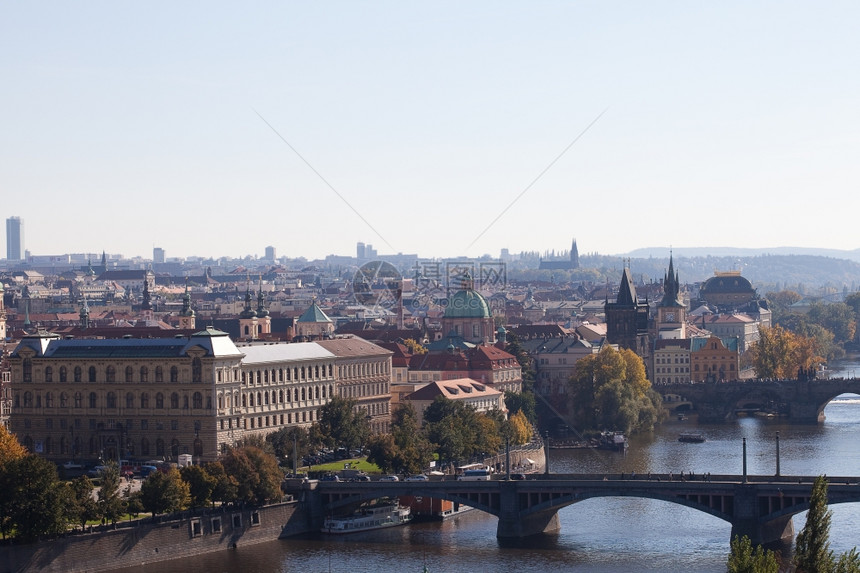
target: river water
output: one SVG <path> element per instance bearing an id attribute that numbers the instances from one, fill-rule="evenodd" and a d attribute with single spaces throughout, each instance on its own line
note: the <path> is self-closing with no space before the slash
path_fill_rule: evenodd
<path id="1" fill-rule="evenodd" d="M 425 566 L 432 572 L 474 572 L 509 570 L 524 572 L 567 571 L 580 573 L 645 571 L 666 572 L 725 572 L 731 525 L 707 514 L 666 502 L 633 498 L 600 498 L 580 502 L 559 511 L 561 531 L 512 546 L 503 545 L 495 538 L 496 518 L 474 510 L 444 523 L 415 523 L 408 526 L 335 538 L 312 537 L 277 541 L 124 571 L 152 571 L 154 566 L 160 573 L 317 572 L 421 572 Z M 593 450 L 550 450 L 550 471 L 559 473 L 648 472 L 742 473 L 742 438 L 747 440 L 748 474 L 774 475 L 776 464 L 776 431 L 780 437 L 780 466 L 782 475 L 860 476 L 860 396 L 845 395 L 827 405 L 825 423 L 818 425 L 791 426 L 772 419 L 748 417 L 735 422 L 715 425 L 699 425 L 692 421 L 670 420 L 652 434 L 633 437 L 627 455 Z M 834 504 L 832 508 L 831 548 L 838 553 L 860 545 L 860 504 Z M 680 432 L 694 430 L 705 435 L 706 443 L 687 444 L 676 441 Z M 831 376 L 860 370 L 860 361 L 833 365 Z M 794 517 L 795 532 L 801 531 L 806 513 Z"/>

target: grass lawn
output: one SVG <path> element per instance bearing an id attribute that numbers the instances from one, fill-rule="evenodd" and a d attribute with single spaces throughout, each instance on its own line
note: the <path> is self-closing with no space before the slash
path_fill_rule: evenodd
<path id="1" fill-rule="evenodd" d="M 348 469 L 355 469 L 370 474 L 378 474 L 383 472 L 374 464 L 369 463 L 363 458 L 350 459 L 340 460 L 319 465 L 315 465 L 310 468 L 314 471 L 324 471 L 337 472 L 343 470 L 346 466 L 346 464 L 350 464 Z"/>

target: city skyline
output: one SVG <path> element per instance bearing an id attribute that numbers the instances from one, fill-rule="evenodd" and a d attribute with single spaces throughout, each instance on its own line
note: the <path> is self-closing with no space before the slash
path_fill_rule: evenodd
<path id="1" fill-rule="evenodd" d="M 757 5 L 735 2 L 717 5 L 548 3 L 534 6 L 500 3 L 409 5 L 379 1 L 371 4 L 267 5 L 251 10 L 217 2 L 204 10 L 162 3 L 140 8 L 112 4 L 54 5 L 50 11 L 24 4 L 5 7 L 0 44 L 9 89 L 0 94 L 4 127 L 0 140 L 4 216 L 27 220 L 27 250 L 35 254 L 108 251 L 149 258 L 158 246 L 170 257 L 262 256 L 267 245 L 286 258 L 352 255 L 357 242 L 372 244 L 379 254 L 418 253 L 431 258 L 566 249 L 575 236 L 581 253 L 624 254 L 640 247 L 806 247 L 856 249 L 852 210 L 833 208 L 856 189 L 860 83 L 854 74 L 860 47 L 852 26 L 860 7 L 848 3 Z"/>

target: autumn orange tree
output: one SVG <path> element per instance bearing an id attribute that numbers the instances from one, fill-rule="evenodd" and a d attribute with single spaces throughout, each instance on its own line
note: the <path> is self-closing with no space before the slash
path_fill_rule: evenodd
<path id="1" fill-rule="evenodd" d="M 18 460 L 28 455 L 26 448 L 19 443 L 15 435 L 9 432 L 4 425 L 0 424 L 0 468 L 9 461 Z"/>
<path id="2" fill-rule="evenodd" d="M 772 327 L 761 327 L 759 331 L 760 339 L 749 348 L 749 357 L 758 377 L 783 379 L 795 377 L 801 368 L 807 370 L 813 370 L 824 361 L 819 352 L 818 346 L 813 338 L 805 337 L 778 326 Z"/>

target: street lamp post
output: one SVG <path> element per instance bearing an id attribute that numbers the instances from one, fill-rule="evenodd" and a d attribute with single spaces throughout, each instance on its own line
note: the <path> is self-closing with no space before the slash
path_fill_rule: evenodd
<path id="1" fill-rule="evenodd" d="M 746 438 L 743 438 L 743 483 L 747 483 L 747 451 Z"/>
<path id="2" fill-rule="evenodd" d="M 545 433 L 544 447 L 545 465 L 545 475 L 549 475 L 549 432 L 548 429 Z"/>
<path id="3" fill-rule="evenodd" d="M 776 477 L 779 477 L 781 473 L 780 468 L 780 442 L 779 431 L 777 431 L 776 434 Z"/>

